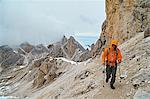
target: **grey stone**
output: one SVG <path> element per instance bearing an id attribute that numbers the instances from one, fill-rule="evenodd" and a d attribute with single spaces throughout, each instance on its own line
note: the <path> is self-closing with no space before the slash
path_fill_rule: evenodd
<path id="1" fill-rule="evenodd" d="M 144 36 L 145 38 L 150 36 L 150 28 L 147 28 L 144 32 Z"/>
<path id="2" fill-rule="evenodd" d="M 48 53 L 48 49 L 43 45 L 42 44 L 35 46 L 32 50 L 32 52 L 31 50 L 32 55 L 38 55 L 44 53 Z"/>
<path id="3" fill-rule="evenodd" d="M 150 99 L 150 93 L 147 92 L 140 89 L 135 93 L 135 94 L 133 99 Z"/>
<path id="4" fill-rule="evenodd" d="M 24 43 L 23 42 L 20 46 L 24 51 L 28 53 L 32 51 L 31 50 L 35 47 L 27 42 Z"/>
<path id="5" fill-rule="evenodd" d="M 22 61 L 20 59 L 23 57 L 19 54 L 14 52 L 13 49 L 6 45 L 2 46 L 0 46 L 0 59 L 1 67 L 4 69 L 11 66 L 15 65 L 18 61 L 19 60 L 20 60 L 20 64 L 24 63 L 23 62 L 23 58 Z"/>

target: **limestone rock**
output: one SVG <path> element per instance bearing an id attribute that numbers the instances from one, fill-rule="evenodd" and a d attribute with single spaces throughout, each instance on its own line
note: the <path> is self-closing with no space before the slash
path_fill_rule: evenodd
<path id="1" fill-rule="evenodd" d="M 147 92 L 143 90 L 139 89 L 135 94 L 133 98 L 134 99 L 150 99 L 150 93 Z"/>
<path id="2" fill-rule="evenodd" d="M 27 55 L 26 54 L 28 53 L 26 52 L 21 48 L 18 48 L 16 49 L 19 54 Z"/>
<path id="3" fill-rule="evenodd" d="M 150 36 L 150 28 L 147 28 L 144 33 L 144 36 L 145 38 Z"/>
<path id="4" fill-rule="evenodd" d="M 53 57 L 62 57 L 76 61 L 82 60 L 86 60 L 89 56 L 89 54 L 87 55 L 85 59 L 79 59 L 82 54 L 83 57 L 83 54 L 86 55 L 84 53 L 86 52 L 87 52 L 82 46 L 81 44 L 74 39 L 75 38 L 71 36 L 68 40 L 65 36 L 64 36 L 61 41 L 54 44 L 50 44 L 48 47 L 50 51 L 50 54 L 49 55 Z"/>
<path id="5" fill-rule="evenodd" d="M 79 51 L 85 51 L 85 49 L 74 39 L 75 38 L 71 36 L 68 40 L 68 42 L 63 46 L 65 47 L 63 47 L 65 51 L 70 58 L 73 56 L 77 49 L 79 49 Z"/>
<path id="6" fill-rule="evenodd" d="M 97 40 L 96 44 L 93 44 L 91 47 L 91 55 L 94 57 L 96 57 L 96 55 L 100 55 L 102 53 L 104 46 L 106 42 L 105 38 L 101 36 L 101 38 Z"/>
<path id="7" fill-rule="evenodd" d="M 45 74 L 40 70 L 38 70 L 38 72 L 37 79 L 34 80 L 33 87 L 39 88 L 40 87 L 44 85 L 45 79 L 44 78 Z"/>
<path id="8" fill-rule="evenodd" d="M 87 60 L 92 57 L 91 52 L 88 50 L 85 51 L 80 54 L 77 54 L 76 58 L 75 56 L 73 60 L 77 62 L 82 62 Z"/>
<path id="9" fill-rule="evenodd" d="M 52 59 L 48 57 L 41 59 L 34 63 L 34 66 L 39 68 L 38 71 L 38 75 L 36 79 L 34 81 L 33 86 L 35 87 L 36 86 L 38 88 L 44 85 L 45 84 L 47 84 L 55 80 L 53 79 L 57 77 L 57 76 L 56 72 L 58 68 L 57 67 L 57 63 L 55 59 Z"/>
<path id="10" fill-rule="evenodd" d="M 20 54 L 16 53 L 15 53 L 13 49 L 6 45 L 2 46 L 0 46 L 0 60 L 1 66 L 2 68 L 6 68 L 12 66 L 16 64 L 18 60 L 22 58 L 22 56 Z M 20 64 L 23 64 L 23 61 L 20 60 Z"/>
<path id="11" fill-rule="evenodd" d="M 22 49 L 27 53 L 31 52 L 31 50 L 35 47 L 27 42 L 24 43 L 23 42 L 20 46 L 21 50 Z"/>
<path id="12" fill-rule="evenodd" d="M 131 38 L 139 32 L 141 32 L 145 31 L 146 27 L 147 29 L 149 25 L 150 27 L 150 1 L 148 0 L 106 0 L 106 17 L 107 15 L 105 22 L 103 23 L 101 37 L 104 36 L 105 36 L 108 45 L 109 42 L 110 44 L 110 40 L 113 39 L 119 39 L 120 43 L 121 43 Z"/>
<path id="13" fill-rule="evenodd" d="M 43 58 L 39 59 L 34 61 L 32 66 L 35 67 L 40 67 L 42 63 L 42 61 L 43 63 L 45 59 Z"/>
<path id="14" fill-rule="evenodd" d="M 134 82 L 132 82 L 135 89 L 136 89 L 141 86 L 148 84 L 149 79 L 150 81 L 149 75 L 150 77 L 149 70 L 150 69 L 140 69 L 142 70 L 138 71 L 138 73 L 133 76 L 132 81 Z"/>
<path id="15" fill-rule="evenodd" d="M 16 63 L 17 66 L 24 65 L 24 63 L 25 57 L 21 57 Z"/>
<path id="16" fill-rule="evenodd" d="M 63 36 L 62 40 L 62 44 L 65 44 L 66 43 L 68 39 L 67 40 L 66 36 Z"/>
<path id="17" fill-rule="evenodd" d="M 12 50 L 9 46 L 5 45 L 4 46 L 0 46 L 0 62 L 4 61 L 5 60 L 11 55 L 13 54 L 13 48 Z"/>
<path id="18" fill-rule="evenodd" d="M 32 55 L 39 55 L 43 53 L 48 53 L 48 49 L 43 45 L 42 44 L 35 46 L 31 51 Z"/>

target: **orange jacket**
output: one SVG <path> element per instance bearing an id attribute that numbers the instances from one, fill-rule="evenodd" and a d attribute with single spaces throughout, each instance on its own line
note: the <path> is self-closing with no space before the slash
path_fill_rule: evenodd
<path id="1" fill-rule="evenodd" d="M 116 45 L 119 43 L 115 40 L 112 40 L 111 45 L 109 48 L 105 48 L 103 53 L 102 56 L 102 63 L 103 65 L 108 58 L 108 62 L 114 63 L 112 62 L 118 61 L 120 64 L 122 60 L 122 57 L 121 52 L 119 48 L 117 48 L 118 55 L 117 57 L 116 51 L 112 48 L 112 44 Z"/>

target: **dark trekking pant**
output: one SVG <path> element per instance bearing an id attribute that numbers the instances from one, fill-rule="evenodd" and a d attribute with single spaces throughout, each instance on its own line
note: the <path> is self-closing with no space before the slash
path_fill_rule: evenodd
<path id="1" fill-rule="evenodd" d="M 117 67 L 117 63 L 116 66 L 112 67 L 108 65 L 106 67 L 106 80 L 109 80 L 111 76 L 111 80 L 110 85 L 113 85 L 115 83 L 116 75 Z"/>

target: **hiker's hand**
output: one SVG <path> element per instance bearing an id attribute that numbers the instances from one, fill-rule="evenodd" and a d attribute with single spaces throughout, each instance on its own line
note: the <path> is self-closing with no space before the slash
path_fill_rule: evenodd
<path id="1" fill-rule="evenodd" d="M 105 62 L 101 64 L 105 67 L 105 65 L 108 63 Z"/>
<path id="2" fill-rule="evenodd" d="M 118 60 L 119 65 L 121 62 L 121 60 Z"/>

